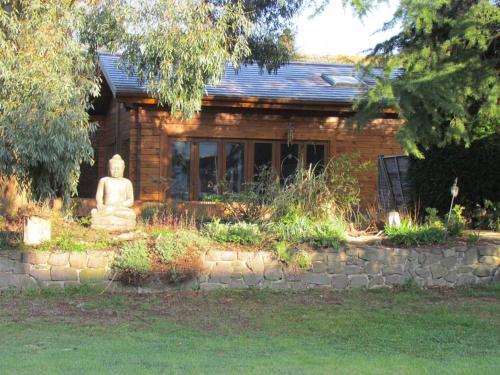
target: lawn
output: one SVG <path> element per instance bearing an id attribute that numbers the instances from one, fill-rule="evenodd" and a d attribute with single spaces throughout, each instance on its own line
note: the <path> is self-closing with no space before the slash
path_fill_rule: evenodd
<path id="1" fill-rule="evenodd" d="M 339 292 L 318 290 L 296 293 L 279 293 L 267 291 L 216 291 L 208 293 L 181 291 L 158 295 L 100 295 L 94 291 L 85 289 L 0 294 L 0 374 L 9 374 L 244 374 L 497 374 L 500 355 L 500 290 L 497 286 L 469 289 L 421 291 L 417 289 Z"/>

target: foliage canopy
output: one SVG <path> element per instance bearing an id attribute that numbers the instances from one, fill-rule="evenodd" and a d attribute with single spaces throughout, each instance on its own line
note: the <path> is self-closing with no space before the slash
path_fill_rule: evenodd
<path id="1" fill-rule="evenodd" d="M 376 46 L 369 57 L 369 68 L 380 66 L 385 68 L 375 87 L 357 102 L 358 115 L 353 118 L 361 125 L 380 115 L 385 108 L 392 107 L 406 123 L 399 133 L 397 138 L 407 152 L 422 158 L 426 149 L 433 145 L 440 147 L 453 143 L 468 145 L 473 141 L 499 132 L 500 119 L 498 109 L 500 87 L 498 78 L 500 10 L 498 4 L 488 0 L 402 0 L 392 20 L 384 28 L 402 27 L 399 33 Z M 402 68 L 402 75 L 395 80 L 392 74 L 395 68 Z"/>

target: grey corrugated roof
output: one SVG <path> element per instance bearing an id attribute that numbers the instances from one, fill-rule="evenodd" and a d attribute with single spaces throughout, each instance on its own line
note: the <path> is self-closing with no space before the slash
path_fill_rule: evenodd
<path id="1" fill-rule="evenodd" d="M 231 66 L 227 66 L 224 76 L 218 85 L 207 85 L 206 89 L 207 95 L 220 97 L 235 98 L 253 97 L 264 99 L 290 99 L 310 101 L 321 101 L 347 103 L 352 102 L 356 95 L 360 93 L 363 88 L 341 87 L 333 87 L 322 78 L 321 74 L 356 76 L 355 65 L 325 64 L 299 63 L 292 62 L 279 68 L 276 74 L 264 72 L 256 65 L 242 65 L 239 71 L 235 71 Z M 100 54 L 99 61 L 101 69 L 112 91 L 115 96 L 148 96 L 146 88 L 134 75 L 130 75 L 123 69 L 119 68 L 119 55 Z M 374 78 L 364 80 L 364 84 L 370 86 L 374 84 Z"/>

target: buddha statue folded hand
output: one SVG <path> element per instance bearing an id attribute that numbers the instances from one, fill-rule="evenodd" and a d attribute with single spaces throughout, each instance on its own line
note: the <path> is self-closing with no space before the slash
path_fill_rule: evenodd
<path id="1" fill-rule="evenodd" d="M 125 166 L 123 159 L 118 155 L 114 155 L 109 161 L 109 177 L 104 177 L 99 180 L 96 195 L 97 208 L 91 211 L 91 227 L 97 229 L 103 229 L 111 231 L 117 231 L 134 230 L 136 223 L 136 216 L 132 208 L 134 202 L 133 189 L 131 181 L 123 177 Z"/>

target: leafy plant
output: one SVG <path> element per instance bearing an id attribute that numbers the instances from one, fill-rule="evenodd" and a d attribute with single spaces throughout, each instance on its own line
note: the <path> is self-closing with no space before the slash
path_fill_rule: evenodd
<path id="1" fill-rule="evenodd" d="M 473 211 L 472 216 L 472 223 L 473 227 L 483 229 L 487 229 L 496 231 L 500 231 L 500 202 L 493 202 L 486 199 L 484 202 L 483 206 L 477 204 Z"/>
<path id="2" fill-rule="evenodd" d="M 280 241 L 275 243 L 274 247 L 274 251 L 278 259 L 283 262 L 288 263 L 292 260 L 293 255 L 291 252 L 291 248 L 289 243 L 284 241 Z"/>
<path id="3" fill-rule="evenodd" d="M 464 207 L 459 205 L 455 205 L 452 210 L 450 215 L 449 220 L 446 225 L 448 231 L 451 236 L 459 236 L 463 231 L 465 227 L 465 220 L 462 214 Z"/>
<path id="4" fill-rule="evenodd" d="M 389 240 L 396 245 L 409 247 L 410 246 L 417 246 L 431 244 L 436 244 L 445 242 L 447 237 L 447 232 L 445 228 L 442 224 L 422 224 L 424 225 L 413 224 L 407 219 L 403 219 L 400 227 L 392 226 L 385 226 L 384 231 Z"/>
<path id="5" fill-rule="evenodd" d="M 149 272 L 151 269 L 151 263 L 149 255 L 147 243 L 143 240 L 137 240 L 135 241 L 125 242 L 120 249 L 120 253 L 114 262 L 114 266 L 127 272 L 134 274 L 143 274 Z"/>
<path id="6" fill-rule="evenodd" d="M 212 220 L 212 222 L 205 224 L 204 231 L 209 237 L 219 242 L 228 242 L 246 245 L 254 245 L 259 243 L 263 240 L 263 236 L 258 225 L 251 223 L 242 222 L 232 223 L 221 223 L 219 219 Z"/>
<path id="7" fill-rule="evenodd" d="M 207 240 L 199 235 L 197 232 L 185 230 L 173 231 L 166 231 L 159 233 L 155 240 L 154 246 L 156 251 L 160 257 L 160 260 L 164 263 L 170 263 L 186 255 L 189 250 L 196 250 L 194 251 L 203 250 L 207 245 Z"/>
<path id="8" fill-rule="evenodd" d="M 328 223 L 321 223 L 314 226 L 311 234 L 310 241 L 312 244 L 318 247 L 330 247 L 335 249 L 339 248 L 341 243 L 345 241 L 345 230 L 340 224 Z"/>
<path id="9" fill-rule="evenodd" d="M 310 256 L 307 252 L 303 250 L 299 250 L 294 256 L 292 262 L 296 264 L 299 268 L 305 270 L 310 268 L 312 264 L 312 260 Z"/>

